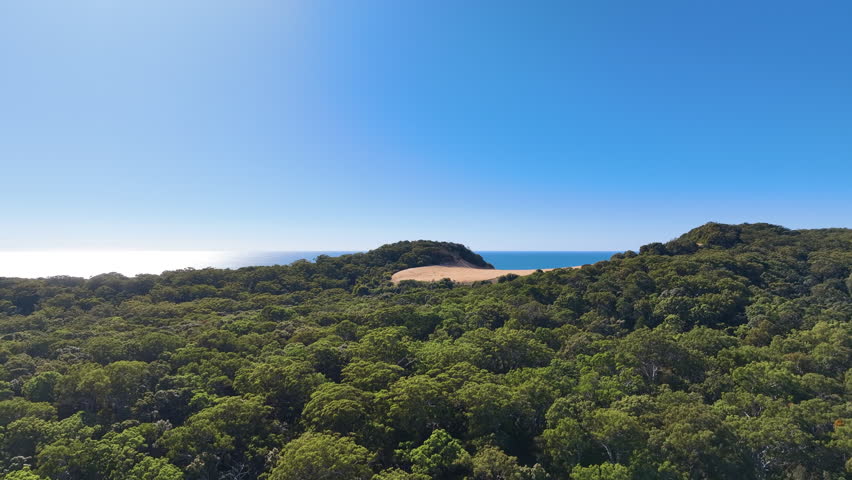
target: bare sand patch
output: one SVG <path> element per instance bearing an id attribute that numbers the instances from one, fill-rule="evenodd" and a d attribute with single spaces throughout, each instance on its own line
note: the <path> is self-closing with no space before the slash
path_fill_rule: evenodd
<path id="1" fill-rule="evenodd" d="M 468 266 L 446 265 L 437 265 L 411 268 L 400 271 L 392 275 L 392 279 L 393 283 L 398 283 L 405 280 L 410 280 L 426 282 L 438 281 L 447 278 L 458 283 L 471 283 L 479 281 L 490 281 L 509 274 L 514 274 L 520 276 L 530 275 L 538 271 L 537 269 L 508 270 L 490 269 L 472 267 Z M 540 269 L 544 271 L 550 271 L 556 269 Z M 564 267 L 567 268 L 581 268 L 579 267 Z"/>

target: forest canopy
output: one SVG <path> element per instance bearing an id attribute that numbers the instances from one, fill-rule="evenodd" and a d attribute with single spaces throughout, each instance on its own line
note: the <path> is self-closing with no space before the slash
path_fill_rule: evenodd
<path id="1" fill-rule="evenodd" d="M 266 267 L 189 269 L 131 277 L 110 273 L 88 278 L 0 279 L 0 479 L 266 479 L 271 480 L 358 479 L 370 480 L 457 479 L 495 480 L 594 479 L 843 479 L 852 474 L 852 229 L 792 230 L 769 224 L 707 224 L 666 243 L 653 243 L 583 268 L 541 272 L 492 284 L 390 282 L 391 273 L 407 268 L 460 261 L 484 268 L 494 268 L 463 245 L 429 241 L 399 242 L 364 253 Z"/>

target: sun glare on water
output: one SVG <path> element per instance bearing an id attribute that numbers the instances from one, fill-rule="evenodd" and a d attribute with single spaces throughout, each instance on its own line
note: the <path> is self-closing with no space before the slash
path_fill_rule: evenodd
<path id="1" fill-rule="evenodd" d="M 34 278 L 64 275 L 86 278 L 103 273 L 116 272 L 129 276 L 145 273 L 159 274 L 164 271 L 185 268 L 224 267 L 230 256 L 228 252 L 214 251 L 100 250 L 77 251 L 71 250 L 46 250 L 44 251 L 0 251 L 0 277 L 13 277 Z"/>

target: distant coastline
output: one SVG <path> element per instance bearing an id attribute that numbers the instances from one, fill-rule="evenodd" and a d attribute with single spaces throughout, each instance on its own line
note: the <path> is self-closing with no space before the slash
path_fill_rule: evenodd
<path id="1" fill-rule="evenodd" d="M 126 250 L 85 251 L 33 250 L 29 251 L 0 251 L 0 277 L 36 278 L 65 275 L 86 278 L 103 273 L 116 272 L 128 276 L 140 274 L 158 274 L 168 270 L 209 267 L 234 269 L 251 266 L 286 265 L 299 260 L 313 261 L 320 255 L 337 256 L 359 252 L 353 251 L 182 251 Z M 587 264 L 608 259 L 617 252 L 605 251 L 480 251 L 481 255 L 498 270 L 530 270 L 568 267 Z"/>

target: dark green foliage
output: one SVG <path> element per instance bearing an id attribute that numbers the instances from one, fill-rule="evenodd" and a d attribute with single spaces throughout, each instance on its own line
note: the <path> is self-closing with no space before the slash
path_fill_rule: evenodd
<path id="1" fill-rule="evenodd" d="M 0 477 L 12 479 L 409 479 L 543 480 L 548 479 L 842 479 L 852 473 L 852 230 L 791 230 L 767 224 L 728 225 L 709 223 L 666 243 L 655 243 L 578 270 L 567 269 L 476 285 L 390 283 L 391 273 L 404 268 L 461 261 L 488 268 L 482 258 L 457 244 L 424 241 L 395 243 L 370 252 L 284 266 L 176 271 L 130 278 L 111 273 L 90 278 L 0 279 Z"/>

